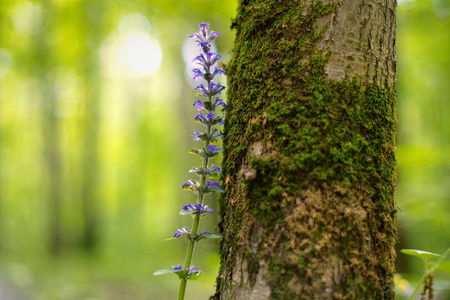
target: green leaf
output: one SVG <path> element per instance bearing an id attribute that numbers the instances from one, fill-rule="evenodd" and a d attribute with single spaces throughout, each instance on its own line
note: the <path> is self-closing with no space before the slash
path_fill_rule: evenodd
<path id="1" fill-rule="evenodd" d="M 198 211 L 189 211 L 183 210 L 178 213 L 181 215 L 189 215 L 194 213 Z"/>
<path id="2" fill-rule="evenodd" d="M 448 273 L 450 274 L 450 261 L 444 261 L 439 264 L 439 266 L 435 269 L 438 271 Z M 432 265 L 433 267 L 435 263 L 432 262 L 429 264 L 431 269 Z"/>
<path id="3" fill-rule="evenodd" d="M 220 177 L 219 176 L 219 174 L 218 173 L 214 173 L 210 175 L 209 178 L 213 178 L 212 179 Z"/>
<path id="4" fill-rule="evenodd" d="M 178 270 L 166 269 L 162 269 L 164 270 L 159 270 L 153 273 L 153 275 L 158 275 L 173 274 L 171 273 L 178 275 L 179 278 L 185 278 L 187 274 L 187 270 Z"/>
<path id="5" fill-rule="evenodd" d="M 195 173 L 203 171 L 203 169 L 202 168 L 194 167 L 190 169 L 189 172 L 191 173 Z"/>
<path id="6" fill-rule="evenodd" d="M 425 260 L 427 259 L 434 258 L 440 258 L 444 256 L 437 254 L 425 251 L 412 249 L 403 249 L 400 251 L 404 254 L 419 257 Z"/>
<path id="7" fill-rule="evenodd" d="M 183 191 L 184 190 L 188 190 L 192 191 L 191 187 L 189 185 L 186 185 L 182 186 Z"/>
<path id="8" fill-rule="evenodd" d="M 178 272 L 180 272 L 175 270 L 169 269 L 162 269 L 164 270 L 159 270 L 154 272 L 153 275 L 156 275 L 154 276 L 169 274 Z"/>
<path id="9" fill-rule="evenodd" d="M 200 270 L 200 273 L 197 275 L 193 275 L 188 279 L 191 280 L 195 280 L 199 279 L 202 275 L 203 274 Z"/>
<path id="10" fill-rule="evenodd" d="M 211 191 L 213 192 L 222 193 L 225 191 L 222 189 L 212 189 Z"/>
<path id="11" fill-rule="evenodd" d="M 201 150 L 194 148 L 195 149 L 191 149 L 188 153 L 193 154 L 201 155 Z"/>
<path id="12" fill-rule="evenodd" d="M 220 235 L 211 234 L 209 235 L 205 235 L 201 236 L 204 238 L 213 239 L 219 239 L 224 237 Z"/>
<path id="13" fill-rule="evenodd" d="M 182 270 L 178 271 L 175 271 L 175 272 L 179 277 L 180 278 L 186 278 L 187 274 L 187 270 Z"/>
<path id="14" fill-rule="evenodd" d="M 199 138 L 204 141 L 208 141 L 208 137 L 207 133 L 205 133 L 201 135 L 198 135 Z"/>
<path id="15" fill-rule="evenodd" d="M 169 238 L 162 241 L 164 241 L 177 240 L 178 238 L 171 237 L 173 238 Z"/>

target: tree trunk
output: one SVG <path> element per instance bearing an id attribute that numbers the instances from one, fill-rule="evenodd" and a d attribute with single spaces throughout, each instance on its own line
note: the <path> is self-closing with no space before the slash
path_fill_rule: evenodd
<path id="1" fill-rule="evenodd" d="M 222 218 L 219 228 L 224 236 L 221 246 L 221 267 L 215 299 L 395 299 L 393 282 L 396 233 L 396 209 L 394 204 L 396 107 L 395 84 L 395 34 L 396 2 L 392 0 L 297 1 L 241 0 L 233 26 L 238 30 L 233 55 L 228 68 L 228 97 L 229 107 L 225 126 L 223 174 L 225 183 L 225 193 L 220 203 Z"/>
<path id="2" fill-rule="evenodd" d="M 43 160 L 45 176 L 45 187 L 44 196 L 46 201 L 47 215 L 48 220 L 47 224 L 48 228 L 48 246 L 50 253 L 54 256 L 60 255 L 63 247 L 63 233 L 61 216 L 62 204 L 62 172 L 60 142 L 60 121 L 57 115 L 58 104 L 57 97 L 54 86 L 49 76 L 50 71 L 55 63 L 50 49 L 47 42 L 49 37 L 48 30 L 47 30 L 35 36 L 34 44 L 35 50 L 35 72 L 40 82 L 42 93 L 42 118 Z M 53 7 L 48 0 L 42 0 L 38 2 L 50 15 Z M 47 26 L 51 27 L 51 23 Z"/>
<path id="3" fill-rule="evenodd" d="M 100 84 L 98 84 L 101 80 L 98 54 L 93 55 L 86 46 L 85 50 L 83 72 L 85 77 L 89 83 L 86 87 L 86 98 L 82 160 L 83 172 L 81 186 L 82 208 L 82 221 L 83 225 L 81 242 L 83 249 L 89 252 L 94 251 L 97 246 L 99 237 L 99 226 L 98 191 L 99 179 L 98 134 L 100 119 L 100 114 L 99 110 L 101 97 Z M 102 12 L 104 4 L 102 0 L 95 1 L 95 22 L 89 19 L 88 12 L 84 9 L 86 15 L 82 16 L 86 19 L 84 30 L 85 37 L 96 51 L 99 51 L 100 45 L 103 35 L 101 23 L 103 16 Z M 83 9 L 89 5 L 89 1 L 83 1 L 80 5 Z"/>

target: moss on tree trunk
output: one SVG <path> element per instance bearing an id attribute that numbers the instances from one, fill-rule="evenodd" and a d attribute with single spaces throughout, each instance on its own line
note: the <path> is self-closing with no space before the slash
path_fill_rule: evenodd
<path id="1" fill-rule="evenodd" d="M 219 227 L 224 236 L 221 246 L 221 267 L 215 299 L 395 299 L 393 282 L 396 209 L 394 204 L 396 107 L 395 86 L 395 1 L 366 1 L 356 0 L 336 2 L 276 1 L 261 0 L 257 1 L 240 1 L 238 14 L 233 23 L 237 33 L 233 56 L 228 68 L 229 106 L 225 128 L 223 174 L 225 182 L 225 192 L 220 204 L 222 217 Z"/>

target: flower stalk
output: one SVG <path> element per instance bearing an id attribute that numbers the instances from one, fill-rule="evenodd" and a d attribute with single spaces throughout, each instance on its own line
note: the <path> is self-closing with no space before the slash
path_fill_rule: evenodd
<path id="1" fill-rule="evenodd" d="M 212 213 L 212 209 L 204 205 L 205 195 L 210 193 L 223 192 L 221 185 L 211 180 L 218 177 L 221 169 L 213 164 L 209 165 L 209 160 L 219 154 L 223 149 L 217 147 L 218 138 L 222 136 L 222 132 L 213 126 L 223 125 L 223 117 L 216 114 L 216 110 L 220 107 L 224 109 L 227 107 L 223 100 L 218 97 L 225 88 L 225 87 L 219 84 L 214 83 L 215 77 L 220 74 L 226 75 L 224 71 L 217 67 L 217 62 L 223 57 L 216 53 L 211 52 L 212 47 L 211 44 L 216 37 L 222 34 L 208 29 L 209 23 L 203 23 L 199 25 L 199 31 L 189 37 L 197 42 L 201 49 L 201 53 L 193 59 L 200 67 L 193 69 L 194 75 L 193 80 L 204 79 L 206 86 L 202 83 L 194 89 L 197 91 L 196 96 L 207 98 L 204 100 L 198 99 L 193 105 L 199 113 L 193 120 L 205 126 L 205 132 L 196 131 L 192 133 L 195 141 L 203 141 L 203 145 L 200 149 L 194 148 L 188 152 L 197 155 L 203 159 L 201 167 L 193 167 L 189 172 L 197 174 L 201 180 L 189 179 L 181 185 L 182 189 L 191 191 L 197 194 L 197 200 L 195 204 L 187 203 L 180 212 L 180 215 L 191 215 L 194 219 L 191 229 L 184 227 L 180 229 L 168 240 L 179 239 L 184 239 L 189 242 L 184 267 L 179 265 L 169 270 L 160 270 L 155 272 L 154 275 L 174 273 L 181 279 L 178 299 L 183 300 L 188 280 L 198 279 L 201 273 L 198 269 L 191 265 L 195 248 L 195 244 L 202 239 L 213 238 L 221 238 L 221 236 L 212 234 L 206 231 L 198 233 L 200 219 Z M 203 109 L 207 112 L 202 113 Z"/>

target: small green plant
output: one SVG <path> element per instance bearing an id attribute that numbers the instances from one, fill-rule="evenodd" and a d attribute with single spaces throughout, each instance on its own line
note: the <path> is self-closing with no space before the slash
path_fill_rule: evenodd
<path id="1" fill-rule="evenodd" d="M 415 256 L 421 258 L 423 261 L 424 268 L 423 266 L 424 273 L 421 279 L 418 283 L 409 299 L 412 300 L 422 284 L 424 285 L 421 295 L 422 300 L 433 300 L 433 272 L 441 265 L 447 265 L 448 262 L 444 262 L 445 258 L 450 254 L 450 248 L 448 248 L 446 252 L 442 255 L 420 250 L 408 249 L 402 249 L 401 252 L 407 255 Z M 432 263 L 431 267 L 429 269 L 429 260 L 433 259 L 437 259 L 437 261 Z M 445 271 L 444 267 L 441 269 Z"/>

